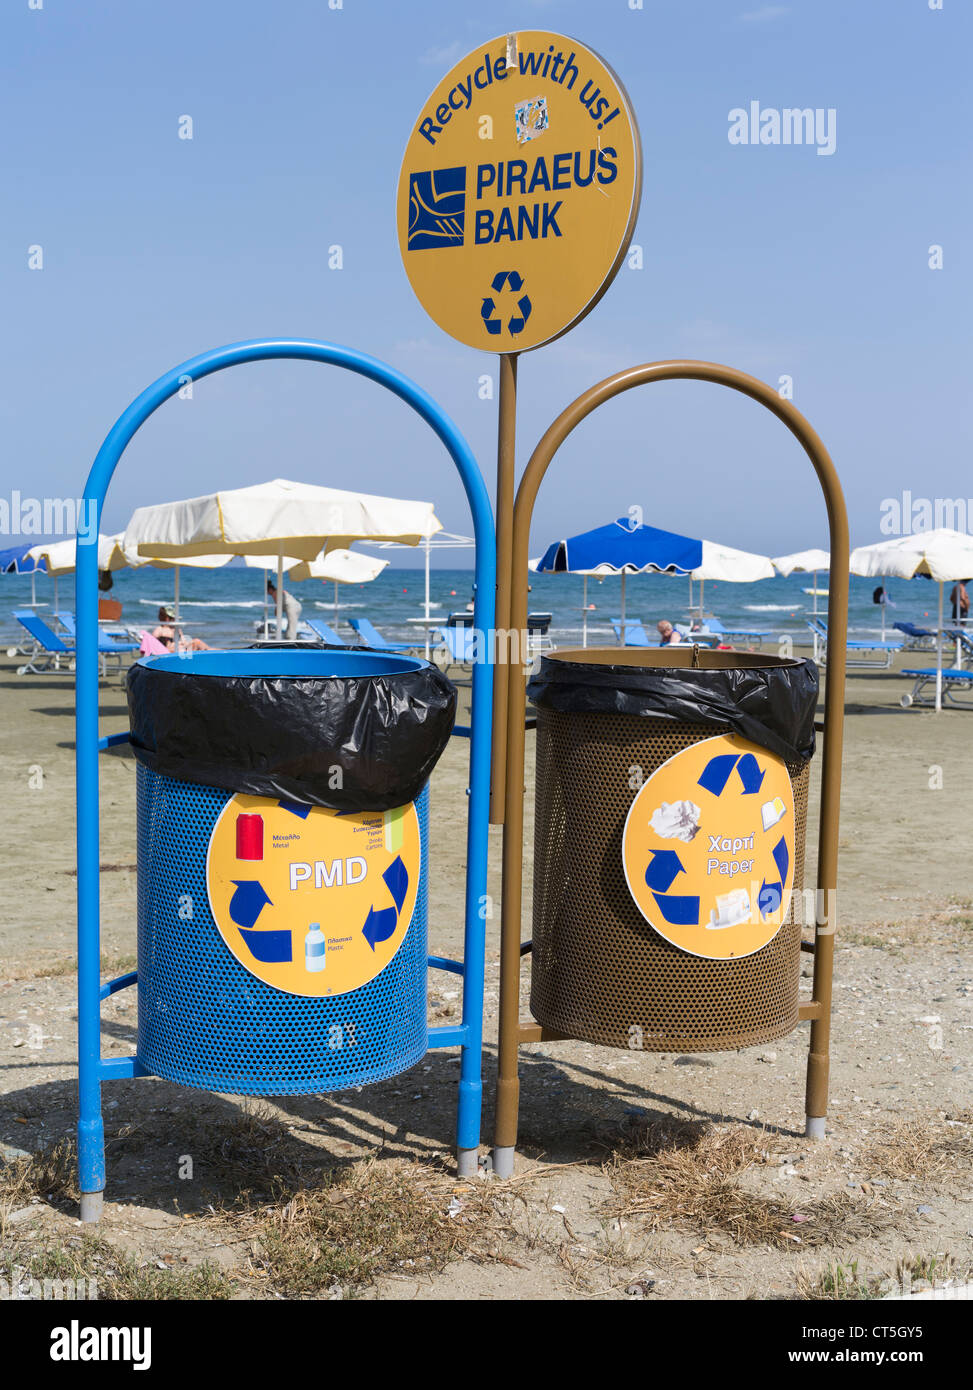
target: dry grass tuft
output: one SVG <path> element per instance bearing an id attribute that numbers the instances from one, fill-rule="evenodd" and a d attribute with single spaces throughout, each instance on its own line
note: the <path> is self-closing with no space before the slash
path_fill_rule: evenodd
<path id="1" fill-rule="evenodd" d="M 362 1287 L 382 1275 L 438 1272 L 451 1260 L 470 1255 L 486 1257 L 493 1217 L 493 1204 L 479 1183 L 465 1184 L 430 1167 L 406 1161 L 368 1159 L 331 1174 L 317 1185 L 294 1193 L 285 1201 L 236 1213 L 234 1219 L 239 1231 L 250 1239 L 252 1273 L 287 1298 L 313 1297 L 343 1286 Z"/>
<path id="2" fill-rule="evenodd" d="M 61 1141 L 28 1157 L 0 1163 L 0 1203 L 4 1206 L 25 1205 L 34 1197 L 50 1202 L 79 1200 L 76 1171 L 76 1150 L 73 1141 Z"/>
<path id="3" fill-rule="evenodd" d="M 799 1209 L 787 1202 L 748 1191 L 736 1181 L 744 1171 L 767 1156 L 768 1144 L 776 1138 L 741 1126 L 718 1128 L 702 1122 L 665 1119 L 649 1123 L 630 1136 L 608 1162 L 608 1175 L 622 1206 L 612 1213 L 619 1217 L 639 1217 L 652 1231 L 674 1226 L 697 1231 L 706 1236 L 728 1237 L 739 1246 L 768 1245 L 783 1248 L 833 1245 L 872 1234 L 889 1223 L 890 1216 L 846 1195 L 802 1202 Z"/>
<path id="4" fill-rule="evenodd" d="M 951 1121 L 918 1119 L 905 1121 L 884 1137 L 876 1139 L 861 1161 L 862 1168 L 892 1180 L 941 1181 L 962 1175 L 969 1175 L 973 1166 L 973 1111 L 959 1112 Z"/>
<path id="5" fill-rule="evenodd" d="M 221 1300 L 231 1298 L 235 1287 L 221 1271 L 206 1263 L 188 1268 L 159 1268 L 156 1260 L 142 1259 L 120 1252 L 105 1240 L 87 1232 L 70 1242 L 48 1245 L 40 1252 L 32 1251 L 20 1242 L 0 1254 L 0 1274 L 10 1286 L 20 1288 L 23 1297 L 89 1298 L 108 1301 L 159 1300 Z M 40 1288 L 31 1288 L 33 1280 Z M 48 1293 L 45 1285 L 54 1285 Z"/>

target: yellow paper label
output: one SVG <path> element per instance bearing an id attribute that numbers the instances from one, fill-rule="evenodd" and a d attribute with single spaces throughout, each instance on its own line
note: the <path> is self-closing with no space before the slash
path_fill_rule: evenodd
<path id="1" fill-rule="evenodd" d="M 387 966 L 405 941 L 415 906 L 421 860 L 421 840 L 417 814 L 413 804 L 388 812 L 345 812 L 240 794 L 231 797 L 213 828 L 207 859 L 207 889 L 211 912 L 226 945 L 242 966 L 266 983 L 289 994 L 318 997 L 346 994 L 371 981 Z M 241 816 L 245 819 L 244 835 L 237 824 Z"/>
<path id="2" fill-rule="evenodd" d="M 793 884 L 795 837 L 793 792 L 785 763 L 775 754 L 734 734 L 706 739 L 678 752 L 651 775 L 632 802 L 623 833 L 623 866 L 629 889 L 644 918 L 666 939 L 691 954 L 716 960 L 749 956 L 773 939 L 786 917 Z"/>

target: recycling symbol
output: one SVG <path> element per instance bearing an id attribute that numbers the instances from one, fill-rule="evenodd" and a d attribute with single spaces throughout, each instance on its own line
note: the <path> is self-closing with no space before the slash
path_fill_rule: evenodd
<path id="1" fill-rule="evenodd" d="M 632 802 L 623 833 L 622 859 L 626 884 L 641 914 L 670 943 L 691 954 L 710 959 L 732 959 L 750 955 L 770 942 L 783 925 L 795 881 L 795 802 L 787 766 L 778 756 L 734 733 L 701 740 L 677 752 L 650 775 Z"/>
<path id="2" fill-rule="evenodd" d="M 526 293 L 520 294 L 525 281 L 517 271 L 501 271 L 496 274 L 491 283 L 491 288 L 495 295 L 500 295 L 507 286 L 515 294 L 521 295 L 516 302 L 517 313 L 511 314 L 506 324 L 507 331 L 513 336 L 522 332 L 532 310 L 532 304 Z M 503 319 L 499 316 L 496 303 L 492 296 L 483 297 L 481 308 L 481 315 L 487 332 L 493 335 L 499 335 L 503 326 Z"/>
<path id="3" fill-rule="evenodd" d="M 362 988 L 386 969 L 405 943 L 417 907 L 423 843 L 415 804 L 379 812 L 345 811 L 240 793 L 230 796 L 212 827 L 206 859 L 206 896 L 213 924 L 228 951 L 245 970 L 275 990 L 308 998 L 338 997 Z"/>

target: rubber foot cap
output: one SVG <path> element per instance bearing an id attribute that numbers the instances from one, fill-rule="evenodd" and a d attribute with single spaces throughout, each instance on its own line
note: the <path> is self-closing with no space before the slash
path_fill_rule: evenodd
<path id="1" fill-rule="evenodd" d="M 509 1178 L 513 1176 L 515 1150 L 513 1146 L 495 1147 L 493 1151 L 493 1167 L 494 1175 L 498 1178 Z"/>
<path id="2" fill-rule="evenodd" d="M 83 1223 L 95 1223 L 99 1221 L 102 1215 L 103 1207 L 103 1192 L 81 1193 L 80 1218 Z"/>

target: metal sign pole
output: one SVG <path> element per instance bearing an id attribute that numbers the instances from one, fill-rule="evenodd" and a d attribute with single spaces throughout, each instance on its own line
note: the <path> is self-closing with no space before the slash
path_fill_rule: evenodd
<path id="1" fill-rule="evenodd" d="M 512 523 L 515 482 L 517 375 L 518 353 L 502 353 L 499 359 L 497 474 L 496 505 L 497 547 L 496 638 L 497 645 L 494 684 L 493 746 L 490 821 L 495 824 L 502 824 L 505 786 L 505 760 L 503 755 L 508 693 L 509 644 L 507 637 L 510 628 Z"/>

